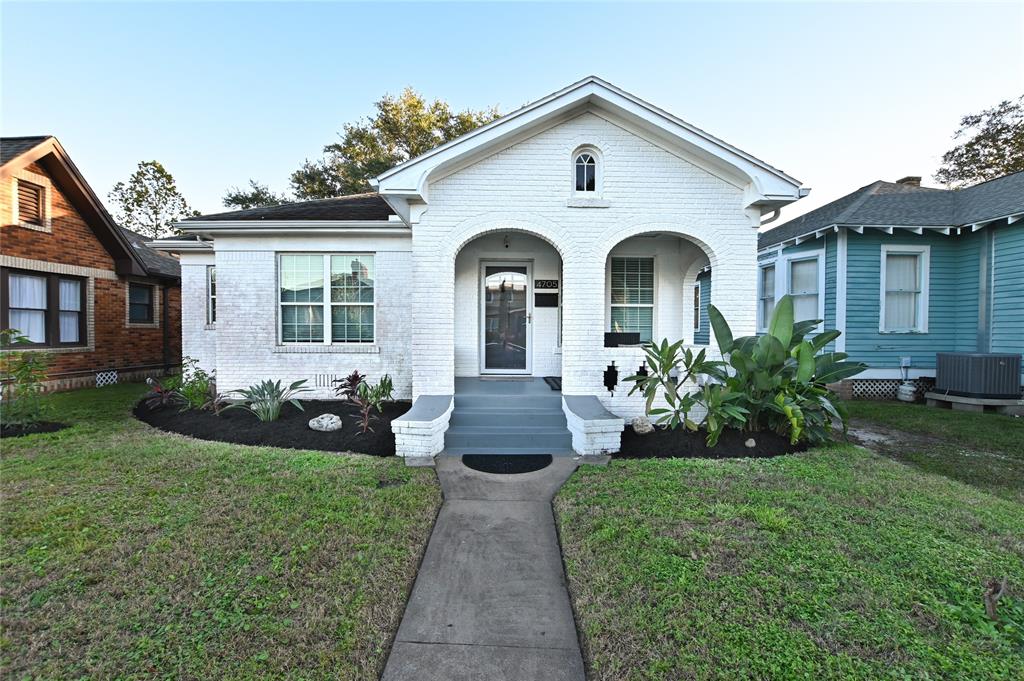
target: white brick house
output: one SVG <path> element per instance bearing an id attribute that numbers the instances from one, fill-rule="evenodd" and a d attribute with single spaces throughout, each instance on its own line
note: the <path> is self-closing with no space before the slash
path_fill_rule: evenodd
<path id="1" fill-rule="evenodd" d="M 698 276 L 737 334 L 754 333 L 757 229 L 765 216 L 806 194 L 796 179 L 599 79 L 589 77 L 376 177 L 377 193 L 204 216 L 178 225 L 187 236 L 162 244 L 182 257 L 184 353 L 216 372 L 219 387 L 229 391 L 263 379 L 308 380 L 322 398 L 332 396 L 330 381 L 357 369 L 373 380 L 390 373 L 398 396 L 415 400 L 410 417 L 395 425 L 400 455 L 435 454 L 443 445 L 456 378 L 506 374 L 561 378 L 563 396 L 596 398 L 609 412 L 582 419 L 566 404 L 575 451 L 590 453 L 616 449 L 619 436 L 611 420 L 639 413 L 641 406 L 620 380 L 640 367 L 643 352 L 636 346 L 606 347 L 606 331 L 636 333 L 643 339 L 709 339 L 706 319 L 701 330 Z M 619 371 L 620 384 L 606 388 L 606 371 L 613 363 Z"/>

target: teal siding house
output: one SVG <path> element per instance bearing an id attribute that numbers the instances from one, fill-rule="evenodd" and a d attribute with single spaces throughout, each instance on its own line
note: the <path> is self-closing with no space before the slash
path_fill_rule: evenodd
<path id="1" fill-rule="evenodd" d="M 881 397 L 893 392 L 906 366 L 910 379 L 934 379 L 937 352 L 977 352 L 1024 353 L 1024 171 L 957 191 L 921 187 L 919 177 L 908 177 L 894 183 L 878 181 L 760 235 L 758 247 L 758 326 L 762 331 L 778 297 L 790 293 L 799 319 L 822 318 L 826 327 L 843 331 L 834 348 L 871 367 L 852 382 L 852 393 Z"/>

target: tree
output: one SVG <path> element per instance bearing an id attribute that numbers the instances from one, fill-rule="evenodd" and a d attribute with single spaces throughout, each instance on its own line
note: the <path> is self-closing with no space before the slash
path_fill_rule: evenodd
<path id="1" fill-rule="evenodd" d="M 261 184 L 250 178 L 249 183 L 250 190 L 244 190 L 237 187 L 230 188 L 224 196 L 222 200 L 225 207 L 241 209 L 278 205 L 288 201 L 288 197 L 284 194 L 278 195 L 271 191 L 267 185 Z"/>
<path id="2" fill-rule="evenodd" d="M 944 154 L 941 165 L 935 176 L 936 180 L 951 187 L 960 188 L 1024 170 L 1024 94 L 1013 101 L 1005 100 L 996 107 L 963 117 L 953 139 L 965 139 L 965 141 Z"/>
<path id="3" fill-rule="evenodd" d="M 467 110 L 455 113 L 446 102 L 438 99 L 430 103 L 410 87 L 397 97 L 386 95 L 375 104 L 376 113 L 372 117 L 344 126 L 340 141 L 326 146 L 324 158 L 318 161 L 308 161 L 290 177 L 293 193 L 300 199 L 326 198 L 371 190 L 369 179 L 407 160 L 466 133 L 497 118 L 499 114 L 496 107 L 479 111 Z"/>
<path id="4" fill-rule="evenodd" d="M 127 181 L 115 184 L 108 197 L 115 207 L 117 219 L 122 226 L 154 239 L 173 233 L 172 222 L 197 215 L 177 189 L 174 178 L 157 160 L 139 162 L 138 168 Z"/>

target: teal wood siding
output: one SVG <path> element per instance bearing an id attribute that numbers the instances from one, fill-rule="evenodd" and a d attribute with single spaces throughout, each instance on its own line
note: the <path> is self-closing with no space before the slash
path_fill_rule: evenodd
<path id="1" fill-rule="evenodd" d="M 712 272 L 708 271 L 698 275 L 697 280 L 701 285 L 700 306 L 699 310 L 700 320 L 700 329 L 694 333 L 694 343 L 698 345 L 708 345 L 710 342 L 710 320 L 708 314 L 708 308 L 711 298 Z"/>
<path id="2" fill-rule="evenodd" d="M 899 368 L 901 356 L 910 356 L 913 368 L 935 369 L 935 352 L 956 350 L 959 337 L 967 338 L 977 328 L 977 286 L 975 282 L 974 307 L 970 312 L 970 296 L 962 297 L 960 291 L 968 282 L 961 280 L 964 275 L 962 265 L 961 238 L 935 234 L 916 235 L 900 231 L 893 235 L 869 229 L 862 236 L 851 231 L 848 238 L 846 350 L 854 360 L 864 361 L 872 368 Z M 883 244 L 890 246 L 930 246 L 928 333 L 881 333 L 879 329 L 881 248 Z M 978 276 L 976 260 L 972 278 L 977 282 Z"/>
<path id="3" fill-rule="evenodd" d="M 825 274 L 825 290 L 821 293 L 824 297 L 824 329 L 836 329 L 837 256 L 838 240 L 836 233 L 829 233 L 823 237 L 785 248 L 783 253 L 787 254 L 824 250 L 825 254 L 824 262 Z M 781 268 L 776 267 L 776 277 L 786 277 L 788 273 L 781 272 Z M 825 349 L 829 351 L 835 351 L 834 343 L 830 343 Z"/>
<path id="4" fill-rule="evenodd" d="M 955 245 L 958 268 L 956 296 L 956 336 L 954 350 L 960 352 L 974 352 L 978 350 L 978 326 L 981 253 L 987 236 L 981 231 L 950 238 Z"/>
<path id="5" fill-rule="evenodd" d="M 995 228 L 993 235 L 993 259 L 991 352 L 1024 353 L 1024 223 Z"/>

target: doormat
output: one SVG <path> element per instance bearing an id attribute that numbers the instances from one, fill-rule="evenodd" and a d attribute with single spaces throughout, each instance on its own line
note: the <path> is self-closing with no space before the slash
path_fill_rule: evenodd
<path id="1" fill-rule="evenodd" d="M 463 464 L 470 468 L 481 472 L 504 475 L 526 473 L 540 470 L 550 465 L 553 459 L 552 455 L 463 455 L 462 460 Z"/>
<path id="2" fill-rule="evenodd" d="M 560 377 L 545 377 L 543 379 L 552 390 L 557 391 L 561 391 L 561 384 L 562 382 Z"/>

